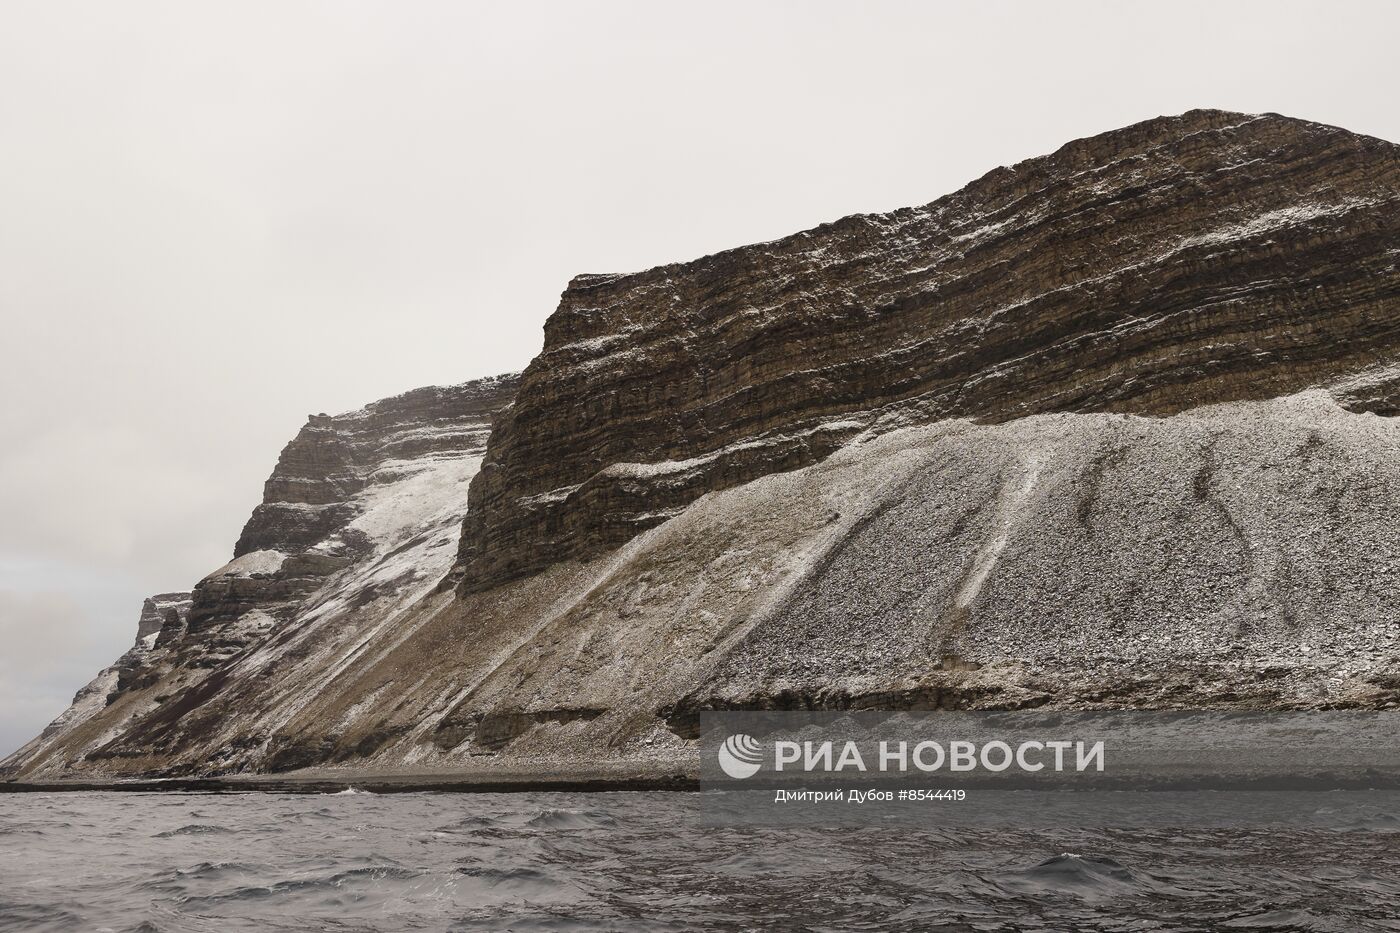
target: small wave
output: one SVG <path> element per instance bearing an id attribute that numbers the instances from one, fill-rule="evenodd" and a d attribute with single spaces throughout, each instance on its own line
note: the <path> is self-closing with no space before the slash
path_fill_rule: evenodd
<path id="1" fill-rule="evenodd" d="M 168 838 L 177 836 L 192 835 L 227 834 L 235 831 L 221 826 L 206 824 L 188 824 L 178 828 L 154 834 L 154 838 Z"/>
<path id="2" fill-rule="evenodd" d="M 348 787 L 341 791 L 330 794 L 330 796 L 363 795 L 369 794 L 370 792 L 358 789 L 353 787 Z"/>
<path id="3" fill-rule="evenodd" d="M 496 821 L 490 818 L 482 816 L 470 816 L 454 822 L 437 827 L 431 831 L 439 833 L 461 833 L 490 828 L 496 825 Z"/>
<path id="4" fill-rule="evenodd" d="M 534 868 L 519 867 L 511 868 L 462 867 L 457 869 L 458 874 L 474 880 L 476 889 L 470 896 L 478 905 L 516 901 L 527 901 L 533 903 L 561 903 L 576 902 L 584 898 L 584 893 L 576 886 L 564 879 Z"/>
<path id="5" fill-rule="evenodd" d="M 499 884 L 532 883 L 545 881 L 546 877 L 543 872 L 532 868 L 514 868 L 506 869 L 471 867 L 462 867 L 457 869 L 457 873 L 481 879 L 492 884 Z"/>
<path id="6" fill-rule="evenodd" d="M 350 870 L 323 877 L 281 881 L 267 886 L 245 886 L 220 894 L 187 897 L 180 902 L 185 906 L 210 905 L 230 902 L 313 894 L 329 890 L 353 889 L 362 884 L 373 885 L 385 881 L 407 881 L 419 878 L 422 872 L 394 866 L 378 866 Z"/>
<path id="7" fill-rule="evenodd" d="M 546 809 L 526 821 L 526 825 L 536 828 L 545 828 L 555 830 L 576 830 L 614 828 L 618 825 L 616 820 L 606 813 L 592 810 Z"/>
<path id="8" fill-rule="evenodd" d="M 176 868 L 175 873 L 176 877 L 181 878 L 215 879 L 238 873 L 254 873 L 263 870 L 263 866 L 259 866 L 235 862 L 204 862 L 188 868 Z"/>
<path id="9" fill-rule="evenodd" d="M 231 884 L 240 882 L 247 883 L 267 875 L 269 866 L 228 861 L 222 862 L 203 862 L 187 867 L 161 867 L 136 884 L 139 889 L 167 893 L 187 893 L 192 886 L 213 883 Z"/>
<path id="10" fill-rule="evenodd" d="M 136 926 L 129 929 L 128 933 L 162 933 L 159 927 L 149 921 L 143 921 Z"/>
<path id="11" fill-rule="evenodd" d="M 1332 931 L 1340 929 L 1303 910 L 1291 909 L 1274 909 L 1261 913 L 1225 921 L 1221 926 L 1232 929 L 1251 929 L 1313 931 Z"/>
<path id="12" fill-rule="evenodd" d="M 498 908 L 489 908 L 471 912 L 451 928 L 452 933 L 466 933 L 469 929 L 473 933 L 550 933 L 555 930 L 564 933 L 621 933 L 633 931 L 640 933 L 656 933 L 661 930 L 684 929 L 688 928 L 653 920 L 641 921 L 637 920 L 625 921 L 611 915 L 595 918 L 580 915 L 569 909 L 562 909 L 552 913 L 533 910 L 529 916 L 523 917 L 511 910 L 502 911 Z"/>
<path id="13" fill-rule="evenodd" d="M 0 929 L 80 929 L 83 925 L 83 918 L 67 910 L 58 907 L 34 904 L 0 902 Z"/>
<path id="14" fill-rule="evenodd" d="M 1393 833 L 1400 832 L 1400 819 L 1391 814 L 1373 814 L 1355 817 L 1339 823 L 1335 828 L 1344 831 L 1384 833 Z"/>
<path id="15" fill-rule="evenodd" d="M 1086 898 L 1129 895 L 1143 893 L 1150 887 L 1147 881 L 1125 866 L 1110 857 L 1088 856 L 1065 852 L 1048 859 L 1028 869 L 1003 873 L 997 880 L 998 886 L 1014 893 L 1031 895 L 1066 894 Z"/>

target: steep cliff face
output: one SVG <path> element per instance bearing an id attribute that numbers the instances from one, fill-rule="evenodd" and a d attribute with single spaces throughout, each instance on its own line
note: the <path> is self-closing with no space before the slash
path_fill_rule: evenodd
<path id="1" fill-rule="evenodd" d="M 135 644 L 116 664 L 118 675 L 113 690 L 103 701 L 109 705 L 118 693 L 150 685 L 153 670 L 172 644 L 178 643 L 187 629 L 189 614 L 193 604 L 192 593 L 182 592 L 156 595 L 145 600 L 138 621 L 138 630 Z"/>
<path id="2" fill-rule="evenodd" d="M 305 610 L 309 598 L 350 568 L 380 567 L 377 579 L 363 583 L 377 593 L 396 589 L 404 579 L 419 580 L 427 575 L 419 550 L 456 546 L 456 535 L 439 527 L 439 512 L 446 509 L 460 516 L 466 505 L 456 500 L 480 463 L 494 414 L 509 402 L 517 382 L 511 375 L 448 387 L 427 387 L 373 403 L 360 410 L 338 416 L 314 415 L 284 450 L 235 547 L 233 560 L 194 586 L 184 662 L 203 667 L 217 666 L 275 627 Z M 363 582 L 353 573 L 349 580 L 358 587 Z M 400 559 L 385 562 L 391 551 Z"/>
<path id="3" fill-rule="evenodd" d="M 161 629 L 155 675 L 9 765 L 20 776 L 229 773 L 337 766 L 493 775 L 516 769 L 577 774 L 626 762 L 664 770 L 691 767 L 697 713 L 716 708 L 1317 707 L 1400 706 L 1400 422 L 1400 164 L 1393 144 L 1287 118 L 1198 111 L 1110 132 L 988 176 L 923 208 L 846 219 L 799 235 L 633 275 L 576 278 L 546 328 L 544 350 L 521 376 L 312 422 L 287 449 L 229 565 L 196 586 L 187 626 Z"/>
<path id="4" fill-rule="evenodd" d="M 466 504 L 466 485 L 479 466 L 493 417 L 511 401 L 518 378 L 503 376 L 447 387 L 423 388 L 338 416 L 314 415 L 283 452 L 235 548 L 235 559 L 198 582 L 191 593 L 160 596 L 147 600 L 139 623 L 137 646 L 80 693 L 73 708 L 46 730 L 43 745 L 23 748 L 7 763 L 54 773 L 69 766 L 157 755 L 199 719 L 191 714 L 226 680 L 229 661 L 293 634 L 330 644 L 369 638 L 400 610 L 435 588 L 451 565 Z M 250 725 L 235 708 L 203 708 L 204 715 L 224 715 L 246 735 Z"/>
<path id="5" fill-rule="evenodd" d="M 1282 395 L 1366 364 L 1400 346 L 1398 253 L 1400 166 L 1395 145 L 1327 126 L 1274 116 L 1196 110 L 1071 143 L 1050 155 L 1001 169 L 925 207 L 848 218 L 786 238 L 632 275 L 579 276 L 546 326 L 544 350 L 525 372 L 517 404 L 490 441 L 486 467 L 475 481 L 458 570 L 465 589 L 482 589 L 564 559 L 591 557 L 674 515 L 706 492 L 818 461 L 864 429 L 882 423 L 964 417 L 1000 420 L 1049 411 L 1171 413 L 1199 404 Z"/>

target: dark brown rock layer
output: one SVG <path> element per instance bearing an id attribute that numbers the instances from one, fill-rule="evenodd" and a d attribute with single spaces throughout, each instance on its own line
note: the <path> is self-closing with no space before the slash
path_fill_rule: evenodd
<path id="1" fill-rule="evenodd" d="M 958 192 L 919 208 L 851 217 L 790 237 L 632 275 L 582 275 L 572 282 L 546 327 L 544 350 L 525 372 L 516 403 L 491 437 L 485 466 L 474 481 L 456 574 L 464 591 L 480 590 L 562 560 L 589 557 L 665 520 L 706 492 L 815 462 L 871 425 L 960 417 L 997 420 L 1051 411 L 1168 413 L 1207 403 L 1275 396 L 1363 367 L 1400 344 L 1399 162 L 1394 144 L 1278 115 L 1192 111 L 1071 143 L 1050 155 L 994 171 Z M 1393 408 L 1394 386 L 1375 386 L 1359 402 L 1373 412 Z"/>

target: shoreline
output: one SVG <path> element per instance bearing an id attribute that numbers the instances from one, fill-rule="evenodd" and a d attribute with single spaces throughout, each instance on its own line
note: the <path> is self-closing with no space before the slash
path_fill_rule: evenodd
<path id="1" fill-rule="evenodd" d="M 464 772 L 435 772 L 338 774 L 321 772 L 283 775 L 250 775 L 219 777 L 101 779 L 54 781 L 0 780 L 0 793 L 124 792 L 129 793 L 201 793 L 222 794 L 255 793 L 314 794 L 338 793 L 351 790 L 382 794 L 401 793 L 470 793 L 698 791 L 700 780 L 694 773 L 676 772 L 663 774 L 639 772 L 609 773 L 599 770 L 584 770 L 575 775 L 499 772 L 492 774 Z"/>

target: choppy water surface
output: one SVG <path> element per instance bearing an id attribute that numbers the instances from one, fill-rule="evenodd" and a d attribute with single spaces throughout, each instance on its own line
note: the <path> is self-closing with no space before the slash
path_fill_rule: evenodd
<path id="1" fill-rule="evenodd" d="M 596 794 L 274 796 L 270 795 L 0 794 L 0 930 L 225 931 L 248 930 L 404 931 L 409 930 L 1132 930 L 1400 930 L 1400 836 L 1381 831 L 1100 831 L 1042 832 L 704 828 L 696 794 Z"/>

